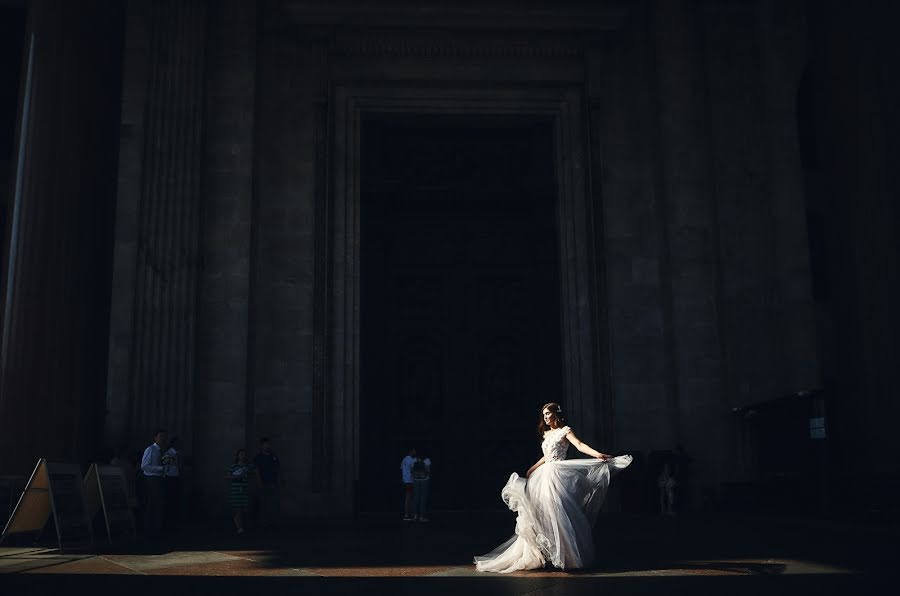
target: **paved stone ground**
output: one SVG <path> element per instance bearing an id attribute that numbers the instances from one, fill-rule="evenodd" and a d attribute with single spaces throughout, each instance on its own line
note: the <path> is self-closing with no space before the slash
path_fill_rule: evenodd
<path id="1" fill-rule="evenodd" d="M 438 594 L 716 594 L 871 594 L 887 592 L 885 581 L 898 562 L 900 530 L 896 525 L 858 524 L 771 517 L 717 516 L 661 518 L 612 515 L 601 518 L 596 529 L 601 562 L 596 568 L 572 573 L 547 569 L 501 576 L 477 573 L 470 563 L 472 555 L 489 551 L 512 533 L 513 517 L 505 514 L 474 515 L 437 514 L 431 523 L 406 523 L 393 518 L 369 518 L 351 522 L 293 524 L 271 532 L 252 531 L 240 536 L 233 535 L 225 522 L 219 526 L 193 524 L 173 534 L 164 544 L 148 545 L 138 541 L 116 545 L 101 543 L 59 551 L 23 541 L 0 548 L 0 595 L 91 591 L 96 593 L 147 594 L 202 592 L 232 594 L 343 594 L 347 593 Z"/>

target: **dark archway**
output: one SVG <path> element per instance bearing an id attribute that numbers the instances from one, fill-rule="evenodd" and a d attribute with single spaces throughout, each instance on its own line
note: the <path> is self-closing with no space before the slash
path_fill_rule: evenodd
<path id="1" fill-rule="evenodd" d="M 363 119 L 360 138 L 361 289 L 360 483 L 359 508 L 364 511 L 399 510 L 399 461 L 412 444 L 433 457 L 432 505 L 438 509 L 468 509 L 502 506 L 497 492 L 511 470 L 523 471 L 539 454 L 533 427 L 540 404 L 563 393 L 558 259 L 557 191 L 552 120 L 533 117 L 370 114 Z"/>

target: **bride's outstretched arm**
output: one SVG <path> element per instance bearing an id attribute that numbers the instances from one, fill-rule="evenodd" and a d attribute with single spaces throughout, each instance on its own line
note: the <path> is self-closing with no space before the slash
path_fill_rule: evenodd
<path id="1" fill-rule="evenodd" d="M 545 463 L 545 458 L 543 457 L 539 460 L 532 466 L 529 469 L 526 474 L 526 478 L 530 477 L 531 474 L 539 467 L 543 464 Z"/>
<path id="2" fill-rule="evenodd" d="M 612 456 L 597 451 L 579 439 L 571 430 L 566 436 L 570 443 L 580 452 L 593 457 L 603 460 L 611 459 Z"/>

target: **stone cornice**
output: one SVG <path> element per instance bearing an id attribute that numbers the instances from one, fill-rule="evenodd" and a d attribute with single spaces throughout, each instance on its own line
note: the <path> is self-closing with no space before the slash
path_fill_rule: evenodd
<path id="1" fill-rule="evenodd" d="M 577 58 L 582 55 L 584 44 L 574 40 L 552 39 L 469 39 L 449 36 L 424 38 L 383 34 L 379 35 L 370 34 L 355 36 L 337 36 L 331 40 L 330 51 L 333 55 L 346 56 L 387 56 L 392 57 L 435 58 L 451 57 L 458 58 L 501 58 L 505 57 L 526 58 L 547 58 L 558 59 Z"/>
<path id="2" fill-rule="evenodd" d="M 391 1 L 359 0 L 283 0 L 284 14 L 298 26 L 343 29 L 373 28 L 386 29 L 475 31 L 479 30 L 553 32 L 596 32 L 622 29 L 630 12 L 632 3 L 627 0 L 556 0 L 552 2 L 533 0 L 395 0 Z"/>

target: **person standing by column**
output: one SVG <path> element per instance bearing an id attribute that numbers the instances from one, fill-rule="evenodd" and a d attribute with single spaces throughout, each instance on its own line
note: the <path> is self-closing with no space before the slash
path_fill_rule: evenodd
<path id="1" fill-rule="evenodd" d="M 428 522 L 429 520 L 426 514 L 431 465 L 431 461 L 429 457 L 421 455 L 416 458 L 412 468 L 414 484 L 413 496 L 415 515 L 415 519 L 420 522 Z"/>
<path id="2" fill-rule="evenodd" d="M 660 513 L 666 515 L 674 515 L 674 505 L 675 489 L 677 482 L 671 472 L 670 464 L 666 461 L 657 479 L 657 485 L 659 490 L 660 508 Z"/>
<path id="3" fill-rule="evenodd" d="M 246 452 L 244 448 L 238 448 L 234 457 L 234 461 L 226 476 L 230 481 L 229 501 L 233 512 L 233 521 L 238 534 L 243 534 L 245 530 L 245 514 L 249 503 L 248 492 L 248 478 L 252 468 L 247 464 Z"/>
<path id="4" fill-rule="evenodd" d="M 261 523 L 263 528 L 270 528 L 278 523 L 280 503 L 279 489 L 280 475 L 280 460 L 273 450 L 271 441 L 267 436 L 260 440 L 262 448 L 260 452 L 255 456 L 253 464 L 256 471 L 256 478 L 260 504 Z"/>
<path id="5" fill-rule="evenodd" d="M 416 456 L 416 448 L 411 448 L 407 455 L 401 461 L 400 469 L 401 473 L 401 481 L 403 486 L 404 502 L 404 512 L 403 521 L 413 521 L 413 491 L 414 487 L 413 468 Z"/>
<path id="6" fill-rule="evenodd" d="M 164 480 L 166 472 L 166 467 L 163 463 L 163 454 L 168 445 L 168 437 L 166 429 L 158 429 L 154 435 L 154 442 L 145 449 L 142 457 L 141 468 L 146 488 L 146 504 L 144 520 L 144 530 L 147 540 L 155 540 L 160 539 L 165 512 L 165 493 Z"/>
<path id="7" fill-rule="evenodd" d="M 163 455 L 163 463 L 166 467 L 164 482 L 166 497 L 165 501 L 166 507 L 164 514 L 164 524 L 167 529 L 172 530 L 176 529 L 181 513 L 181 503 L 180 480 L 182 472 L 182 455 L 178 445 L 179 437 L 173 437 L 169 442 L 169 447 Z"/>

